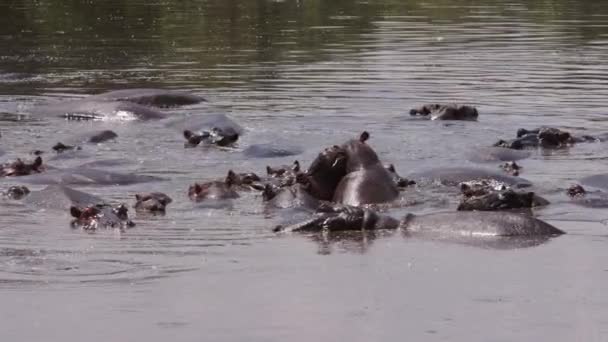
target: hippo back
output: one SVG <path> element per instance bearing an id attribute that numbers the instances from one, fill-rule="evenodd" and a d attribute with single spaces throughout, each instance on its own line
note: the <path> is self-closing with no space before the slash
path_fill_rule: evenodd
<path id="1" fill-rule="evenodd" d="M 333 201 L 337 203 L 356 206 L 366 204 L 390 202 L 398 197 L 398 190 L 389 172 L 379 163 L 370 167 L 349 173 L 341 180 L 336 189 Z"/>
<path id="2" fill-rule="evenodd" d="M 24 200 L 25 203 L 38 209 L 51 209 L 64 210 L 68 209 L 72 206 L 85 207 L 104 203 L 104 200 L 96 196 L 86 193 L 61 185 L 51 185 L 39 191 L 32 191 Z"/>
<path id="3" fill-rule="evenodd" d="M 528 215 L 511 212 L 504 212 L 469 211 L 465 212 L 452 212 L 431 214 L 418 216 L 412 215 L 408 215 L 403 223 L 403 228 L 410 234 L 415 235 L 462 238 L 475 237 L 518 236 L 531 236 L 554 235 L 564 234 L 564 232 L 553 226 L 545 222 Z"/>

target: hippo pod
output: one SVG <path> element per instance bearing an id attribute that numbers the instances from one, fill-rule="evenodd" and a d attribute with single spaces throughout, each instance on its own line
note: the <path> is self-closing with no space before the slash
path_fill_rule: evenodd
<path id="1" fill-rule="evenodd" d="M 0 165 L 0 177 L 20 177 L 43 172 L 46 169 L 42 162 L 42 158 L 38 155 L 32 163 L 28 163 L 18 158 L 16 161 L 2 165 Z"/>
<path id="2" fill-rule="evenodd" d="M 372 210 L 358 207 L 340 206 L 336 207 L 323 208 L 312 218 L 303 222 L 288 226 L 278 226 L 273 230 L 277 232 L 300 231 L 341 230 L 401 229 L 409 235 L 416 236 L 439 238 L 476 238 L 510 236 L 527 236 L 556 235 L 565 234 L 561 230 L 543 221 L 527 215 L 511 212 L 487 212 L 479 211 L 439 213 L 424 215 L 407 214 L 402 220 L 397 220 L 387 215 L 381 215 Z"/>
<path id="3" fill-rule="evenodd" d="M 136 226 L 128 217 L 128 208 L 123 204 L 114 207 L 106 204 L 99 204 L 97 205 L 90 206 L 83 208 L 73 206 L 69 209 L 73 219 L 70 224 L 73 229 L 79 228 L 88 231 L 94 231 L 103 228 L 117 228 L 122 230 Z"/>
<path id="4" fill-rule="evenodd" d="M 460 120 L 475 121 L 478 117 L 478 112 L 476 108 L 471 106 L 450 104 L 428 104 L 410 110 L 410 115 L 414 116 L 417 115 L 428 117 L 432 120 Z"/>
<path id="5" fill-rule="evenodd" d="M 493 145 L 495 146 L 519 150 L 527 148 L 535 148 L 539 147 L 546 148 L 562 148 L 571 146 L 577 143 L 586 142 L 598 142 L 606 139 L 603 137 L 596 137 L 588 135 L 575 136 L 566 131 L 555 128 L 547 127 L 542 127 L 533 130 L 519 129 L 517 132 L 517 138 L 510 140 L 500 140 Z"/>
<path id="6" fill-rule="evenodd" d="M 394 180 L 390 174 L 380 161 L 376 153 L 366 142 L 369 138 L 369 132 L 363 132 L 359 138 L 351 140 L 340 147 L 344 150 L 346 158 L 346 173 L 336 188 L 335 193 L 333 198 L 333 202 L 349 205 L 357 205 L 390 202 L 398 197 L 399 192 Z"/>

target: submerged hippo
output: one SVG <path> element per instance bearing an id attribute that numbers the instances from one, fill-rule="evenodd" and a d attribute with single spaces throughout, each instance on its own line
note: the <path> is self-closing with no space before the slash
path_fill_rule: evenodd
<path id="1" fill-rule="evenodd" d="M 511 189 L 499 191 L 491 191 L 483 194 L 467 196 L 466 192 L 461 201 L 457 209 L 460 211 L 477 210 L 488 211 L 512 209 L 530 208 L 542 206 L 549 204 L 548 201 L 532 192 L 518 192 Z"/>
<path id="2" fill-rule="evenodd" d="M 106 204 L 106 201 L 99 197 L 62 185 L 50 185 L 41 190 L 31 191 L 29 195 L 24 199 L 24 203 L 37 209 L 45 209 L 66 210 L 73 206 L 80 207 L 85 207 Z"/>
<path id="3" fill-rule="evenodd" d="M 110 130 L 97 130 L 88 132 L 77 136 L 68 140 L 66 144 L 59 142 L 51 148 L 56 152 L 60 153 L 71 150 L 79 150 L 83 148 L 80 145 L 84 143 L 97 144 L 109 141 L 109 140 L 116 139 L 118 136 L 114 131 Z"/>
<path id="4" fill-rule="evenodd" d="M 206 145 L 210 145 L 229 146 L 236 142 L 240 136 L 244 133 L 244 129 L 230 118 L 223 114 L 213 114 L 209 115 L 194 115 L 173 120 L 166 124 L 167 127 L 175 128 L 181 130 L 186 140 L 185 147 L 193 147 L 201 144 Z"/>
<path id="5" fill-rule="evenodd" d="M 475 121 L 478 117 L 478 112 L 476 108 L 471 106 L 450 104 L 429 104 L 410 110 L 410 115 L 415 116 L 413 115 L 430 116 L 430 120 L 462 120 Z"/>
<path id="6" fill-rule="evenodd" d="M 74 206 L 70 207 L 70 213 L 74 219 L 71 222 L 71 227 L 75 229 L 79 228 L 88 231 L 93 231 L 104 228 L 117 228 L 121 230 L 136 226 L 130 219 L 129 220 L 127 207 L 123 204 L 114 207 L 110 205 L 104 204 L 102 205 L 95 205 L 82 208 Z"/>
<path id="7" fill-rule="evenodd" d="M 18 178 L 21 181 L 30 184 L 43 184 L 48 185 L 52 184 L 73 185 L 126 185 L 140 183 L 159 181 L 166 180 L 163 178 L 148 175 L 126 174 L 113 172 L 86 167 L 75 167 L 77 168 L 57 169 L 50 170 L 40 174 L 35 174 Z"/>
<path id="8" fill-rule="evenodd" d="M 333 202 L 350 205 L 358 205 L 389 202 L 397 198 L 399 194 L 398 188 L 390 174 L 380 161 L 376 153 L 366 142 L 369 138 L 369 132 L 363 132 L 359 138 L 351 140 L 341 146 L 346 155 L 346 175 L 342 178 L 335 191 Z"/>
<path id="9" fill-rule="evenodd" d="M 542 127 L 540 128 L 531 130 L 521 129 L 517 130 L 517 138 L 510 140 L 500 140 L 493 146 L 495 146 L 519 150 L 527 148 L 535 148 L 539 147 L 546 148 L 562 148 L 574 145 L 575 143 L 586 142 L 595 142 L 603 140 L 605 138 L 590 136 L 591 135 L 573 136 L 568 132 L 556 128 L 548 127 Z"/>
<path id="10" fill-rule="evenodd" d="M 301 171 L 300 165 L 299 161 L 295 160 L 292 165 L 283 165 L 276 167 L 267 166 L 266 168 L 267 176 L 272 183 L 276 183 L 279 187 L 295 185 L 297 178 Z"/>
<path id="11" fill-rule="evenodd" d="M 593 192 L 589 192 L 580 185 L 576 184 L 568 188 L 566 192 L 568 196 L 572 199 L 574 204 L 580 205 L 585 207 L 594 208 L 608 208 L 608 194 L 601 192 L 597 191 Z"/>
<path id="12" fill-rule="evenodd" d="M 453 186 L 458 185 L 463 182 L 482 180 L 487 180 L 496 181 L 507 185 L 511 187 L 518 188 L 528 187 L 532 185 L 528 180 L 518 177 L 508 176 L 492 170 L 476 168 L 460 167 L 448 167 L 444 168 L 438 168 L 412 173 L 409 177 L 415 180 L 419 183 L 425 181 L 438 182 L 444 185 Z"/>
<path id="13" fill-rule="evenodd" d="M 195 147 L 201 144 L 206 145 L 215 145 L 224 147 L 228 146 L 232 146 L 239 139 L 239 134 L 235 131 L 231 129 L 225 130 L 215 127 L 208 131 L 203 131 L 196 133 L 189 130 L 184 130 L 183 134 L 186 141 L 184 145 L 186 147 Z"/>
<path id="14" fill-rule="evenodd" d="M 243 150 L 243 154 L 247 157 L 262 158 L 277 158 L 284 157 L 293 156 L 301 154 L 304 151 L 299 147 L 283 143 L 263 143 L 259 144 L 253 144 L 249 146 Z"/>
<path id="15" fill-rule="evenodd" d="M 32 109 L 32 114 L 37 115 L 52 116 L 61 117 L 70 120 L 92 120 L 115 121 L 148 120 L 166 118 L 165 114 L 156 109 L 132 102 L 122 101 L 107 101 L 86 98 L 75 100 L 41 105 L 37 106 Z"/>
<path id="16" fill-rule="evenodd" d="M 236 189 L 248 191 L 253 190 L 261 191 L 265 188 L 260 177 L 256 174 L 252 172 L 240 173 L 236 173 L 232 170 L 229 170 L 225 181 L 226 184 L 229 184 Z"/>
<path id="17" fill-rule="evenodd" d="M 21 177 L 41 173 L 46 169 L 43 164 L 42 159 L 39 155 L 32 163 L 28 163 L 18 158 L 16 161 L 2 165 L 0 165 L 0 177 Z"/>
<path id="18" fill-rule="evenodd" d="M 438 213 L 425 215 L 408 214 L 403 219 L 398 220 L 386 215 L 381 215 L 370 209 L 346 206 L 334 211 L 321 211 L 313 218 L 304 222 L 285 227 L 279 226 L 274 229 L 275 232 L 288 231 L 350 230 L 401 229 L 410 236 L 416 236 L 436 238 L 477 238 L 507 236 L 527 236 L 556 235 L 565 234 L 561 230 L 545 222 L 528 215 L 511 212 L 491 212 L 477 211 Z"/>
<path id="19" fill-rule="evenodd" d="M 233 178 L 230 171 L 228 175 L 224 180 L 218 181 L 211 181 L 203 183 L 196 183 L 190 186 L 188 190 L 188 195 L 191 200 L 195 202 L 199 202 L 207 200 L 222 200 L 238 198 L 239 194 L 235 191 L 234 176 Z"/>
<path id="20" fill-rule="evenodd" d="M 166 206 L 172 202 L 172 199 L 167 195 L 163 193 L 157 192 L 152 192 L 148 193 L 135 194 L 136 202 L 132 207 L 139 213 L 164 214 L 166 210 Z"/>
<path id="21" fill-rule="evenodd" d="M 1 194 L 5 197 L 14 200 L 19 200 L 23 198 L 28 195 L 30 191 L 27 187 L 23 186 L 11 186 L 5 191 Z"/>
<path id="22" fill-rule="evenodd" d="M 520 165 L 513 161 L 510 161 L 499 165 L 499 169 L 500 168 L 508 174 L 512 176 L 519 176 L 520 172 L 522 168 Z"/>
<path id="23" fill-rule="evenodd" d="M 490 162 L 497 162 L 501 161 L 505 162 L 521 160 L 530 157 L 531 153 L 527 151 L 517 150 L 512 149 L 504 147 L 498 147 L 487 147 L 477 148 L 467 153 L 466 157 L 469 161 L 481 163 Z"/>
<path id="24" fill-rule="evenodd" d="M 197 95 L 187 92 L 163 89 L 141 88 L 139 89 L 129 89 L 117 90 L 90 96 L 86 99 L 119 101 L 123 101 L 135 103 L 141 105 L 159 107 L 164 108 L 195 104 L 206 101 L 205 99 Z"/>

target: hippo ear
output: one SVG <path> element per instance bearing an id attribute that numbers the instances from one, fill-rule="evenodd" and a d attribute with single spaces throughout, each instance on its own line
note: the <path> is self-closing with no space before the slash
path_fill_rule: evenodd
<path id="1" fill-rule="evenodd" d="M 300 164 L 298 160 L 295 160 L 293 164 L 292 170 L 295 172 L 299 172 L 300 170 Z"/>
<path id="2" fill-rule="evenodd" d="M 199 194 L 203 190 L 201 185 L 197 183 L 195 183 L 194 186 L 194 190 L 195 194 Z"/>
<path id="3" fill-rule="evenodd" d="M 70 215 L 71 213 L 72 217 L 79 218 L 81 216 L 82 212 L 80 209 L 74 206 L 71 206 L 70 211 Z"/>
<path id="4" fill-rule="evenodd" d="M 363 143 L 367 141 L 370 137 L 370 135 L 367 131 L 363 131 L 361 135 L 359 140 Z"/>
<path id="5" fill-rule="evenodd" d="M 135 197 L 137 201 L 141 201 L 142 197 L 141 195 L 137 194 L 135 194 Z"/>
<path id="6" fill-rule="evenodd" d="M 396 173 L 396 170 L 394 164 L 390 164 L 387 168 L 388 171 L 392 173 Z"/>
<path id="7" fill-rule="evenodd" d="M 267 175 L 271 175 L 273 173 L 273 169 L 269 166 L 266 166 L 266 169 Z"/>
<path id="8" fill-rule="evenodd" d="M 183 134 L 186 140 L 190 140 L 190 138 L 194 135 L 192 131 L 188 130 L 184 130 Z"/>

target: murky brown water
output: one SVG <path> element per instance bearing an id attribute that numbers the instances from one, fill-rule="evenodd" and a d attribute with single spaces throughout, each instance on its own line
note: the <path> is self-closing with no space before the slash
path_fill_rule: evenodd
<path id="1" fill-rule="evenodd" d="M 532 158 L 522 161 L 524 177 L 534 182 L 536 191 L 554 202 L 535 214 L 569 233 L 535 247 L 510 249 L 410 239 L 395 232 L 330 236 L 275 236 L 269 229 L 284 219 L 281 213 L 266 213 L 255 194 L 245 195 L 226 210 L 193 206 L 184 193 L 193 181 L 221 177 L 230 168 L 262 172 L 266 164 L 290 163 L 294 158 L 246 159 L 240 152 L 184 150 L 181 134 L 161 122 L 69 122 L 50 117 L 34 118 L 24 115 L 36 104 L 128 87 L 159 87 L 190 90 L 209 99 L 209 103 L 170 110 L 172 114 L 227 113 L 248 130 L 239 144 L 285 141 L 304 149 L 297 158 L 307 164 L 322 147 L 344 141 L 366 128 L 373 134 L 370 142 L 385 161 L 394 163 L 403 175 L 433 165 L 475 165 L 463 159 L 468 150 L 513 136 L 517 128 L 554 125 L 585 133 L 608 132 L 608 3 L 597 1 L 352 1 L 123 1 L 88 2 L 20 0 L 0 4 L 0 145 L 6 161 L 48 147 L 81 131 L 109 128 L 120 134 L 117 141 L 90 148 L 91 157 L 54 162 L 57 167 L 100 159 L 127 158 L 132 162 L 111 169 L 169 177 L 170 181 L 120 187 L 83 188 L 108 200 L 132 202 L 133 193 L 143 190 L 164 191 L 174 199 L 165 218 L 134 218 L 138 226 L 122 234 L 109 231 L 88 234 L 68 228 L 69 213 L 35 209 L 11 201 L 0 202 L 0 339 L 24 341 L 139 340 L 154 341 L 299 341 L 322 340 L 512 341 L 516 340 L 603 341 L 608 334 L 608 303 L 604 286 L 608 281 L 608 213 L 603 209 L 588 209 L 569 204 L 562 190 L 584 176 L 606 172 L 606 144 L 585 144 L 552 153 L 534 152 Z M 480 121 L 449 124 L 410 119 L 409 108 L 431 101 L 471 103 L 481 112 Z M 401 202 L 424 198 L 424 203 L 393 210 L 395 214 L 455 209 L 455 198 L 439 191 L 407 190 Z"/>

